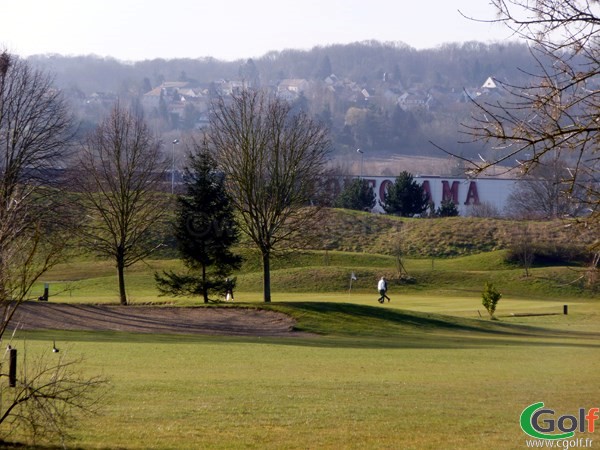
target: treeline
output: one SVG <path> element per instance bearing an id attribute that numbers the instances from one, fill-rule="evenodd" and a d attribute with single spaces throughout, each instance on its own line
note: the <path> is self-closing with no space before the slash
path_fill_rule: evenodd
<path id="1" fill-rule="evenodd" d="M 214 94 L 214 85 L 222 80 L 249 80 L 277 91 L 282 79 L 306 79 L 309 87 L 294 100 L 299 108 L 307 109 L 329 125 L 337 153 L 354 151 L 358 147 L 380 153 L 441 155 L 430 142 L 464 156 L 475 156 L 483 151 L 480 145 L 467 145 L 459 132 L 460 124 L 468 120 L 471 112 L 470 96 L 476 96 L 488 76 L 515 84 L 522 83 L 532 70 L 533 62 L 527 47 L 518 43 L 486 44 L 475 42 L 443 45 L 434 49 L 417 50 L 404 44 L 370 41 L 351 44 L 316 47 L 308 51 L 290 50 L 271 52 L 253 60 L 223 61 L 212 58 L 166 60 L 162 59 L 128 62 L 94 56 L 78 56 L 42 55 L 29 57 L 30 62 L 55 74 L 55 82 L 78 105 L 94 93 L 109 93 L 120 99 L 141 99 L 145 93 L 167 81 L 186 81 Z M 103 113 L 82 118 L 91 125 Z M 169 125 L 173 128 L 181 127 L 181 122 Z"/>
<path id="2" fill-rule="evenodd" d="M 511 81 L 523 80 L 533 66 L 527 46 L 518 43 L 486 44 L 480 42 L 450 43 L 432 49 L 418 50 L 404 44 L 371 41 L 351 44 L 316 47 L 308 51 L 298 50 L 273 51 L 253 60 L 263 83 L 272 83 L 285 78 L 318 79 L 332 74 L 364 84 L 379 82 L 386 73 L 389 79 L 401 82 L 406 89 L 416 85 L 431 87 L 439 86 L 458 89 L 480 86 L 488 76 Z M 77 89 L 87 94 L 95 92 L 113 92 L 119 94 L 136 88 L 142 90 L 147 78 L 154 87 L 166 80 L 180 80 L 182 76 L 203 83 L 209 83 L 221 79 L 237 79 L 246 60 L 229 62 L 212 58 L 158 59 L 130 62 L 90 55 L 82 56 L 66 56 L 51 54 L 30 56 L 29 61 L 54 73 L 59 87 L 67 89 Z"/>

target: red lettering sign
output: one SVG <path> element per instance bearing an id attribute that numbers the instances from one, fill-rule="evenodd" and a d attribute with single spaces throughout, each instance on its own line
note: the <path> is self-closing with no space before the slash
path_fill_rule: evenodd
<path id="1" fill-rule="evenodd" d="M 475 181 L 471 181 L 469 187 L 465 203 L 463 204 L 468 205 L 479 205 L 480 203 L 476 182 Z"/>
<path id="2" fill-rule="evenodd" d="M 392 181 L 386 179 L 382 181 L 379 190 L 379 198 L 381 202 L 385 202 L 385 197 L 387 193 L 389 186 L 393 185 Z"/>
<path id="3" fill-rule="evenodd" d="M 454 181 L 451 188 L 448 181 L 444 180 L 442 183 L 443 189 L 442 202 L 448 201 L 448 200 L 452 201 L 455 205 L 459 205 L 458 197 L 459 181 Z"/>
<path id="4" fill-rule="evenodd" d="M 421 186 L 422 186 L 424 192 L 425 192 L 428 202 L 432 203 L 432 198 L 430 185 L 429 180 L 424 180 Z"/>

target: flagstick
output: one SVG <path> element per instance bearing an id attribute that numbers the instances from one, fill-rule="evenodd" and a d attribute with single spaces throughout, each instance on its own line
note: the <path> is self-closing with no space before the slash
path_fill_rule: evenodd
<path id="1" fill-rule="evenodd" d="M 350 298 L 352 287 L 352 281 L 358 279 L 355 276 L 355 275 L 353 271 L 350 277 L 350 282 L 348 294 L 348 300 L 350 300 Z"/>

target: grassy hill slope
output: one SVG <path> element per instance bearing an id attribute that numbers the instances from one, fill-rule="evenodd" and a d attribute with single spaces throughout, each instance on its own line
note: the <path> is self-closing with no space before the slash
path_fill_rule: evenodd
<path id="1" fill-rule="evenodd" d="M 273 258 L 272 265 L 272 288 L 274 292 L 297 293 L 308 292 L 341 293 L 348 291 L 352 272 L 357 278 L 352 285 L 353 292 L 372 293 L 377 279 L 387 274 L 393 289 L 408 293 L 435 295 L 479 295 L 486 281 L 494 283 L 504 295 L 543 298 L 592 297 L 597 293 L 586 284 L 585 266 L 559 262 L 534 264 L 528 276 L 516 263 L 507 261 L 508 247 L 527 225 L 529 243 L 547 247 L 556 253 L 567 252 L 589 243 L 593 237 L 573 234 L 577 231 L 560 221 L 548 222 L 522 222 L 477 218 L 410 219 L 351 211 L 331 209 L 320 225 L 320 238 L 311 240 L 313 249 L 295 250 Z M 116 296 L 116 274 L 113 261 L 98 261 L 89 256 L 76 258 L 55 268 L 43 277 L 33 293 L 34 298 L 44 292 L 41 283 L 51 282 L 51 296 L 60 293 L 60 298 L 73 302 L 77 299 L 105 301 Z M 159 301 L 152 274 L 162 270 L 183 270 L 181 262 L 170 253 L 159 258 L 139 264 L 127 270 L 127 288 L 133 301 Z M 242 269 L 234 274 L 238 279 L 237 291 L 260 292 L 262 288 L 261 258 L 249 247 L 238 249 L 245 259 Z M 399 264 L 397 255 L 402 255 L 403 268 Z"/>
<path id="2" fill-rule="evenodd" d="M 507 248 L 527 228 L 528 237 L 533 242 L 571 248 L 575 245 L 587 245 L 599 238 L 591 234 L 587 235 L 559 220 L 543 222 L 535 221 L 521 221 L 468 217 L 458 217 L 427 219 L 416 218 L 403 218 L 387 215 L 335 209 L 326 211 L 326 219 L 319 224 L 319 239 L 316 248 L 380 254 L 394 254 L 394 249 L 399 245 L 405 254 L 414 257 L 451 257 L 485 252 Z"/>

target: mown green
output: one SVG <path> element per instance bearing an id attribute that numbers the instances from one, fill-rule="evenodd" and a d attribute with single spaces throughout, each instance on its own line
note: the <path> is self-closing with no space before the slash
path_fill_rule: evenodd
<path id="1" fill-rule="evenodd" d="M 597 302 L 576 304 L 571 315 L 548 316 L 552 319 L 504 317 L 500 322 L 376 306 L 311 301 L 274 303 L 271 308 L 297 317 L 297 329 L 317 335 L 282 338 L 152 335 L 120 333 L 50 332 L 23 332 L 16 346 L 27 346 L 29 354 L 46 350 L 55 340 L 62 352 L 85 356 L 85 373 L 102 373 L 112 381 L 101 415 L 82 419 L 74 433 L 73 448 L 175 449 L 200 448 L 329 448 L 398 448 L 417 449 L 456 448 L 522 448 L 526 437 L 518 427 L 518 415 L 527 405 L 540 400 L 564 414 L 595 406 L 588 395 L 597 382 L 600 365 L 600 334 L 594 331 L 599 315 Z M 443 309 L 443 302 L 438 298 L 438 309 Z M 258 307 L 255 303 L 240 306 Z"/>

